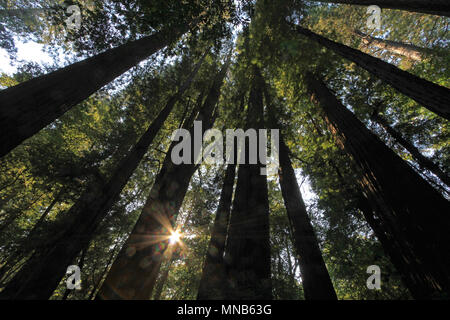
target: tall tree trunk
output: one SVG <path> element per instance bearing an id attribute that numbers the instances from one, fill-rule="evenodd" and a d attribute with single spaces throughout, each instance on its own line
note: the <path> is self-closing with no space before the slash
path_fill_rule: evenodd
<path id="1" fill-rule="evenodd" d="M 360 169 L 360 186 L 380 219 L 388 222 L 395 230 L 396 236 L 404 240 L 410 247 L 427 277 L 423 279 L 422 298 L 437 297 L 450 292 L 450 257 L 442 252 L 450 252 L 450 219 L 448 215 L 450 208 L 449 202 L 445 199 L 425 181 L 406 163 L 373 134 L 347 109 L 342 105 L 323 83 L 309 73 L 306 77 L 307 86 L 314 102 L 320 105 L 329 128 L 340 147 L 352 157 Z"/>
<path id="2" fill-rule="evenodd" d="M 171 258 L 168 263 L 163 273 L 158 280 L 158 282 L 155 288 L 155 293 L 153 299 L 154 300 L 160 300 L 161 295 L 165 284 L 167 281 L 170 269 L 173 263 L 173 258 Z"/>
<path id="3" fill-rule="evenodd" d="M 85 261 L 86 254 L 89 248 L 89 244 L 87 247 L 82 250 L 80 260 L 79 258 L 78 266 L 80 269 L 81 270 L 83 269 Z M 67 300 L 67 299 L 71 292 L 72 294 L 73 289 L 71 290 L 67 288 L 66 289 L 61 300 Z"/>
<path id="4" fill-rule="evenodd" d="M 282 137 L 280 137 L 280 151 L 279 155 L 281 172 L 279 172 L 280 184 L 283 197 L 289 220 L 291 221 L 296 249 L 298 253 L 305 297 L 306 300 L 336 300 L 337 298 L 335 291 L 321 253 L 314 230 L 306 210 L 289 156 L 289 149 L 285 144 Z"/>
<path id="5" fill-rule="evenodd" d="M 422 268 L 414 252 L 412 252 L 410 246 L 399 236 L 394 227 L 390 226 L 388 221 L 384 221 L 377 217 L 376 212 L 374 212 L 368 199 L 360 192 L 358 199 L 358 209 L 362 212 L 365 219 L 382 245 L 383 249 L 390 259 L 392 263 L 400 274 L 403 282 L 411 294 L 413 298 L 417 299 L 428 298 L 432 296 L 426 296 L 428 286 L 427 271 Z"/>
<path id="6" fill-rule="evenodd" d="M 114 247 L 109 257 L 106 265 L 102 274 L 96 283 L 95 283 L 93 288 L 89 294 L 87 300 L 92 300 L 95 296 L 96 292 L 100 289 L 100 285 L 102 281 L 105 277 L 109 268 L 113 262 L 114 257 L 116 253 L 119 243 L 117 243 Z"/>
<path id="7" fill-rule="evenodd" d="M 237 185 L 231 215 L 226 251 L 225 262 L 227 266 L 227 276 L 228 282 L 225 299 L 272 299 L 271 284 L 271 267 L 269 233 L 269 210 L 267 177 L 261 174 L 261 169 L 265 169 L 262 163 L 254 164 L 249 164 L 249 142 L 246 138 L 245 145 L 246 164 L 239 164 Z M 252 87 L 250 92 L 249 105 L 247 116 L 247 128 L 264 129 L 264 119 L 262 94 L 264 85 L 258 71 L 255 67 L 252 83 Z M 258 136 L 257 148 L 260 149 L 260 140 Z"/>
<path id="8" fill-rule="evenodd" d="M 31 230 L 28 236 L 31 238 L 33 237 L 35 233 L 40 229 L 46 218 L 53 208 L 59 201 L 65 190 L 61 189 L 50 204 L 46 209 L 39 219 L 35 224 Z"/>
<path id="9" fill-rule="evenodd" d="M 136 41 L 131 42 L 109 50 L 95 56 L 42 76 L 1 91 L 0 96 L 0 157 L 5 155 L 26 139 L 32 136 L 76 105 L 86 99 L 92 94 L 149 56 L 173 42 L 189 29 L 188 25 L 177 27 L 172 27 Z"/>
<path id="10" fill-rule="evenodd" d="M 198 167 L 195 163 L 175 165 L 171 160 L 171 150 L 176 143 L 172 143 L 166 156 L 163 167 L 157 177 L 139 218 L 125 245 L 123 246 L 97 296 L 98 299 L 112 300 L 116 299 L 150 299 L 160 267 L 163 255 L 168 246 L 169 231 L 173 228 L 174 223 L 189 185 L 190 179 Z M 216 75 L 214 82 L 196 120 L 202 121 L 204 131 L 211 127 L 214 121 L 212 115 L 219 98 L 221 88 L 230 60 L 228 59 L 220 73 Z M 191 137 L 194 137 L 191 121 L 187 121 L 185 128 L 190 128 Z M 194 151 L 194 160 L 196 155 Z"/>
<path id="11" fill-rule="evenodd" d="M 335 3 L 355 5 L 362 5 L 364 6 L 377 5 L 382 8 L 391 9 L 396 9 L 414 12 L 424 13 L 428 14 L 439 15 L 450 17 L 450 3 L 446 0 L 313 0 L 319 2 Z"/>
<path id="12" fill-rule="evenodd" d="M 350 198 L 355 202 L 357 207 L 361 212 L 381 244 L 385 252 L 400 275 L 403 282 L 414 298 L 419 299 L 423 297 L 423 292 L 426 292 L 427 284 L 427 273 L 421 266 L 417 257 L 403 237 L 402 238 L 396 230 L 396 227 L 392 225 L 392 221 L 382 220 L 372 206 L 368 199 L 361 190 L 357 188 L 357 184 L 347 182 L 344 178 L 336 164 L 331 159 L 330 163 L 337 175 L 338 180 L 341 187 Z"/>
<path id="13" fill-rule="evenodd" d="M 423 155 L 415 146 L 403 137 L 400 133 L 390 126 L 386 120 L 381 116 L 374 112 L 371 118 L 373 120 L 385 129 L 395 140 L 398 143 L 406 149 L 413 157 L 422 168 L 428 170 L 433 173 L 443 182 L 450 187 L 450 177 L 436 164 L 428 158 Z"/>
<path id="14" fill-rule="evenodd" d="M 354 30 L 354 34 L 361 38 L 362 42 L 367 46 L 372 45 L 379 49 L 386 50 L 392 53 L 404 56 L 412 60 L 418 61 L 422 61 L 425 54 L 430 54 L 430 50 L 426 48 L 422 48 L 414 45 L 408 44 L 390 40 L 387 40 L 371 36 L 363 33 L 358 30 Z"/>
<path id="15" fill-rule="evenodd" d="M 122 190 L 145 154 L 149 146 L 160 129 L 176 103 L 182 94 L 189 86 L 201 65 L 202 59 L 197 65 L 189 77 L 176 94 L 169 99 L 166 105 L 127 156 L 120 162 L 111 178 L 105 183 L 94 181 L 66 214 L 67 220 L 64 221 L 65 229 L 56 231 L 54 236 L 36 250 L 34 255 L 21 270 L 7 285 L 0 294 L 0 298 L 7 299 L 48 299 L 64 275 L 67 267 L 90 241 L 91 237 L 114 203 L 118 198 Z"/>
<path id="16" fill-rule="evenodd" d="M 298 256 L 303 283 L 304 294 L 306 300 L 338 300 L 327 269 L 321 253 L 317 238 L 307 212 L 289 155 L 290 151 L 284 141 L 282 134 L 280 132 L 279 151 L 279 159 L 280 163 L 279 178 L 282 194 L 287 212 L 294 243 Z M 267 87 L 265 87 L 265 92 L 266 102 L 269 107 L 269 121 L 274 128 L 280 128 L 276 116 Z M 319 129 L 317 134 L 321 135 Z"/>
<path id="17" fill-rule="evenodd" d="M 24 241 L 28 244 L 28 241 L 32 241 L 41 227 L 46 218 L 53 208 L 58 202 L 60 198 L 64 192 L 64 189 L 61 189 L 50 204 L 35 224 Z M 4 275 L 10 271 L 9 269 L 13 268 L 26 253 L 23 249 L 23 243 L 6 259 L 8 261 L 4 265 L 0 267 L 0 280 L 3 279 Z"/>
<path id="18" fill-rule="evenodd" d="M 393 87 L 401 93 L 413 99 L 431 111 L 449 120 L 450 120 L 450 89 L 433 83 L 402 70 L 393 65 L 371 56 L 360 51 L 330 40 L 297 25 L 291 24 L 297 31 L 297 32 L 315 41 L 368 71 Z"/>
<path id="19" fill-rule="evenodd" d="M 197 297 L 198 300 L 224 299 L 223 292 L 221 288 L 225 279 L 225 268 L 223 259 L 231 206 L 233 189 L 235 177 L 236 164 L 228 164 L 224 178 L 223 185 L 214 223 L 204 265 Z"/>

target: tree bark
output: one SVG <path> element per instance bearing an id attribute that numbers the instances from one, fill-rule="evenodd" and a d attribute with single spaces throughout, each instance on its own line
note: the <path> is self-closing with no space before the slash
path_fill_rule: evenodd
<path id="1" fill-rule="evenodd" d="M 187 24 L 177 28 L 172 27 L 136 41 L 130 42 L 82 61 L 7 89 L 0 92 L 0 157 L 2 157 L 26 139 L 32 136 L 76 105 L 86 99 L 92 94 L 138 63 L 177 39 L 190 28 Z"/>
<path id="2" fill-rule="evenodd" d="M 401 93 L 411 98 L 431 111 L 450 121 L 450 89 L 433 83 L 409 73 L 379 59 L 347 46 L 330 40 L 297 25 L 291 24 L 299 33 L 315 41 L 368 71 L 390 85 Z"/>
<path id="3" fill-rule="evenodd" d="M 354 31 L 356 35 L 361 38 L 362 42 L 366 45 L 372 45 L 379 49 L 386 50 L 392 53 L 404 56 L 412 60 L 417 61 L 422 61 L 425 55 L 430 53 L 430 49 L 423 48 L 409 44 L 399 42 L 395 41 L 382 39 L 365 34 L 357 30 Z"/>
<path id="4" fill-rule="evenodd" d="M 386 132 L 394 138 L 396 142 L 405 148 L 413 157 L 422 168 L 428 170 L 433 173 L 443 182 L 450 187 L 450 177 L 436 164 L 428 158 L 423 155 L 415 146 L 404 138 L 400 133 L 390 126 L 386 120 L 381 116 L 375 113 L 374 113 L 371 118 L 373 120 L 386 130 Z"/>
<path id="5" fill-rule="evenodd" d="M 361 190 L 357 188 L 357 184 L 346 182 L 337 165 L 332 160 L 330 163 L 337 175 L 340 186 L 345 192 L 356 204 L 356 206 L 363 215 L 366 221 L 383 247 L 383 249 L 399 273 L 404 284 L 410 292 L 413 298 L 420 299 L 425 296 L 422 294 L 428 290 L 427 277 L 426 273 L 418 262 L 420 260 L 415 254 L 404 238 L 400 236 L 392 222 L 387 220 L 382 220 L 375 210 L 372 207 L 371 203 Z"/>
<path id="6" fill-rule="evenodd" d="M 57 230 L 55 236 L 50 239 L 36 250 L 34 255 L 9 283 L 0 294 L 0 298 L 7 299 L 48 299 L 64 275 L 67 267 L 90 241 L 93 234 L 110 209 L 118 198 L 120 193 L 139 164 L 153 140 L 176 103 L 192 81 L 200 66 L 203 59 L 197 65 L 189 77 L 176 94 L 169 99 L 166 105 L 127 156 L 120 162 L 111 178 L 105 183 L 94 181 L 66 214 L 67 220 L 64 221 L 64 230 Z"/>
<path id="7" fill-rule="evenodd" d="M 260 170 L 264 168 L 264 164 L 248 164 L 249 154 L 249 142 L 246 138 L 245 145 L 246 164 L 239 164 L 237 185 L 231 215 L 225 258 L 227 277 L 228 282 L 225 294 L 225 299 L 236 300 L 253 300 L 259 299 L 268 300 L 272 299 L 271 284 L 271 267 L 269 233 L 269 209 L 267 179 Z M 247 118 L 247 128 L 261 129 L 265 127 L 264 120 L 262 95 L 263 89 L 263 83 L 258 71 L 255 67 L 250 94 Z M 258 138 L 258 150 L 260 143 Z"/>
<path id="8" fill-rule="evenodd" d="M 364 6 L 377 5 L 382 8 L 391 9 L 395 9 L 428 14 L 439 15 L 450 17 L 450 3 L 446 0 L 313 0 L 319 2 L 336 3 L 354 5 L 362 5 Z"/>
<path id="9" fill-rule="evenodd" d="M 396 236 L 404 240 L 414 254 L 426 277 L 424 281 L 420 298 L 440 297 L 450 292 L 450 257 L 442 252 L 450 252 L 450 237 L 448 231 L 450 227 L 450 219 L 448 215 L 450 208 L 449 202 L 425 181 L 406 163 L 373 134 L 347 109 L 343 106 L 321 81 L 309 73 L 306 78 L 308 90 L 312 95 L 313 101 L 319 105 L 323 111 L 325 120 L 338 145 L 342 149 L 354 159 L 360 170 L 359 175 L 359 184 L 370 202 L 379 219 L 386 222 L 395 229 Z"/>
<path id="10" fill-rule="evenodd" d="M 289 156 L 289 149 L 285 144 L 282 137 L 280 137 L 280 151 L 279 155 L 280 163 L 280 167 L 279 176 L 281 189 L 289 220 L 291 221 L 296 249 L 299 257 L 300 267 L 303 283 L 303 287 L 306 300 L 337 300 L 336 294 L 320 250 L 314 230 L 306 210 Z"/>
<path id="11" fill-rule="evenodd" d="M 411 294 L 413 298 L 417 299 L 428 298 L 432 298 L 432 296 L 428 296 L 427 292 L 429 286 L 426 272 L 417 261 L 419 260 L 409 246 L 402 237 L 399 237 L 395 227 L 390 226 L 388 222 L 380 219 L 373 210 L 369 201 L 361 192 L 358 199 L 358 209 L 362 212 L 365 219 L 382 245 L 384 251 L 390 259 L 392 263 L 400 274 L 403 282 Z"/>
<path id="12" fill-rule="evenodd" d="M 214 223 L 204 265 L 197 297 L 198 300 L 202 300 L 223 299 L 223 291 L 221 288 L 225 279 L 225 267 L 223 259 L 224 252 L 231 207 L 233 189 L 235 178 L 235 174 L 236 164 L 228 164 L 224 178 L 223 185 Z"/>
<path id="13" fill-rule="evenodd" d="M 164 161 L 163 167 L 157 177 L 141 214 L 134 228 L 111 268 L 106 279 L 97 295 L 97 299 L 110 300 L 131 299 L 146 300 L 150 299 L 160 267 L 163 255 L 168 246 L 168 240 L 183 200 L 188 188 L 190 180 L 198 167 L 195 163 L 175 165 L 171 160 L 171 150 L 176 143 L 172 143 Z M 219 98 L 221 88 L 230 60 L 227 60 L 220 73 L 216 75 L 214 82 L 196 120 L 202 121 L 204 131 L 211 127 L 213 123 L 212 115 Z M 190 128 L 191 137 L 193 137 L 193 128 L 190 121 L 186 121 Z"/>

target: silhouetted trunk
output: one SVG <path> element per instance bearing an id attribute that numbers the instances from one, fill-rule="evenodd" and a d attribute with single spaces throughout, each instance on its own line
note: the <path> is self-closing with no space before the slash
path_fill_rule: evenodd
<path id="1" fill-rule="evenodd" d="M 353 33 L 360 37 L 362 41 L 366 46 L 371 45 L 379 49 L 386 50 L 392 53 L 404 56 L 412 60 L 418 61 L 422 61 L 425 54 L 430 54 L 430 50 L 416 46 L 395 41 L 382 39 L 365 34 L 357 30 Z"/>
<path id="2" fill-rule="evenodd" d="M 404 138 L 400 133 L 390 126 L 384 118 L 378 114 L 374 113 L 371 118 L 373 120 L 385 129 L 396 141 L 398 143 L 406 149 L 413 157 L 422 168 L 428 170 L 433 173 L 443 182 L 450 187 L 450 177 L 444 172 L 440 168 L 440 167 L 428 158 L 421 154 L 421 152 L 411 143 Z"/>
<path id="3" fill-rule="evenodd" d="M 319 2 L 335 3 L 355 5 L 362 5 L 364 6 L 377 5 L 382 8 L 391 9 L 396 9 L 414 12 L 424 13 L 428 14 L 439 15 L 450 17 L 450 5 L 449 1 L 445 0 L 313 0 Z"/>
<path id="4" fill-rule="evenodd" d="M 153 299 L 154 300 L 160 300 L 161 295 L 165 284 L 167 281 L 170 269 L 173 263 L 173 259 L 171 259 L 167 265 L 166 268 L 158 280 L 158 282 L 155 288 L 155 293 Z"/>
<path id="5" fill-rule="evenodd" d="M 38 233 L 39 228 L 41 228 L 41 227 L 44 222 L 46 218 L 53 208 L 59 201 L 65 190 L 63 189 L 59 191 L 59 192 L 55 197 L 51 203 L 46 209 L 39 219 L 35 224 L 29 234 L 29 237 L 32 238 L 37 231 Z"/>
<path id="6" fill-rule="evenodd" d="M 306 300 L 336 300 L 337 298 L 334 288 L 322 256 L 314 230 L 308 215 L 306 209 L 289 156 L 289 149 L 285 144 L 282 137 L 280 137 L 280 153 L 279 151 L 280 167 L 279 176 L 281 189 L 288 217 L 291 222 L 294 239 L 294 243 L 299 257 L 300 267 L 303 282 L 302 283 Z"/>
<path id="7" fill-rule="evenodd" d="M 306 209 L 290 158 L 291 153 L 284 141 L 282 133 L 279 138 L 279 160 L 280 164 L 279 173 L 279 181 L 288 217 L 293 240 L 300 266 L 304 295 L 306 300 L 338 300 L 327 269 L 312 225 Z M 269 110 L 269 122 L 273 128 L 280 128 L 276 117 L 276 113 L 269 93 L 266 86 L 264 91 L 266 100 Z M 290 258 L 289 260 L 290 269 L 292 269 Z M 320 129 L 316 131 L 321 135 Z M 294 274 L 290 276 L 294 279 Z"/>
<path id="8" fill-rule="evenodd" d="M 427 297 L 428 286 L 427 271 L 423 269 L 417 261 L 421 261 L 415 255 L 406 241 L 401 237 L 399 237 L 395 227 L 391 227 L 389 223 L 378 218 L 367 198 L 361 193 L 358 198 L 358 207 L 363 214 L 365 219 L 382 245 L 383 249 L 400 275 L 403 282 L 411 294 L 414 299 L 421 299 Z"/>
<path id="9" fill-rule="evenodd" d="M 84 249 L 82 251 L 81 256 L 79 261 L 78 264 L 77 264 L 81 271 L 83 269 L 85 261 L 86 254 L 88 250 L 89 245 Z M 73 292 L 73 289 L 71 290 L 67 288 L 66 289 L 63 295 L 62 300 L 67 300 L 68 296 Z"/>
<path id="10" fill-rule="evenodd" d="M 330 159 L 330 163 L 337 175 L 341 187 L 356 205 L 363 215 L 366 221 L 373 231 L 383 248 L 383 249 L 400 275 L 403 282 L 414 298 L 419 299 L 423 297 L 424 287 L 427 288 L 427 273 L 419 264 L 420 259 L 417 258 L 405 239 L 396 231 L 396 227 L 392 225 L 392 221 L 385 220 L 381 220 L 375 209 L 372 208 L 371 204 L 367 198 L 358 187 L 357 183 L 346 182 L 337 165 Z"/>
<path id="11" fill-rule="evenodd" d="M 245 145 L 245 152 L 241 153 L 246 156 L 246 164 L 239 164 L 237 185 L 231 215 L 226 248 L 225 262 L 227 267 L 227 285 L 225 299 L 251 300 L 256 299 L 272 299 L 271 284 L 271 265 L 269 235 L 269 210 L 267 177 L 261 174 L 261 169 L 266 169 L 262 163 L 249 164 L 249 142 L 246 138 Z M 255 67 L 250 94 L 247 116 L 247 129 L 264 129 L 264 122 L 262 94 L 264 85 L 258 71 Z M 256 145 L 259 155 L 260 141 L 259 136 Z"/>
<path id="12" fill-rule="evenodd" d="M 368 71 L 396 89 L 401 93 L 413 99 L 431 111 L 449 120 L 450 120 L 450 89 L 433 83 L 402 70 L 393 65 L 371 56 L 360 51 L 330 40 L 297 25 L 291 24 L 299 33 L 317 42 Z"/>
<path id="13" fill-rule="evenodd" d="M 97 295 L 97 299 L 133 299 L 146 300 L 150 299 L 160 267 L 163 255 L 168 246 L 168 240 L 183 200 L 188 188 L 190 180 L 198 166 L 191 160 L 192 164 L 183 164 L 175 165 L 171 159 L 171 151 L 176 143 L 172 143 L 167 154 L 162 168 L 156 179 L 142 212 L 134 228 L 111 268 L 106 279 Z M 202 121 L 203 131 L 211 127 L 214 121 L 212 115 L 219 98 L 221 88 L 230 60 L 228 60 L 220 72 L 216 76 L 213 84 L 198 116 L 196 121 Z M 194 137 L 191 121 L 186 121 L 184 128 L 188 128 L 192 138 Z M 194 151 L 193 158 L 197 156 Z"/>
<path id="14" fill-rule="evenodd" d="M 77 104 L 83 101 L 98 90 L 149 56 L 173 42 L 189 29 L 188 25 L 177 27 L 172 27 L 136 41 L 130 42 L 87 59 L 50 73 L 33 79 L 10 88 L 0 91 L 0 157 L 5 155 L 26 139 L 32 136 L 58 118 Z"/>
<path id="15" fill-rule="evenodd" d="M 48 299 L 64 275 L 67 267 L 90 241 L 93 234 L 110 209 L 118 198 L 121 192 L 148 149 L 154 138 L 183 92 L 188 88 L 200 66 L 202 59 L 186 81 L 175 95 L 170 98 L 166 105 L 127 156 L 120 162 L 111 178 L 105 184 L 97 181 L 90 185 L 84 193 L 65 215 L 67 217 L 64 222 L 65 230 L 55 230 L 55 236 L 48 240 L 36 249 L 33 257 L 7 285 L 0 294 L 0 298 L 7 299 Z"/>
<path id="16" fill-rule="evenodd" d="M 404 161 L 374 135 L 347 109 L 342 105 L 321 81 L 310 74 L 306 77 L 308 89 L 314 101 L 321 106 L 329 129 L 337 141 L 338 145 L 352 157 L 360 169 L 360 186 L 380 220 L 389 223 L 390 227 L 395 228 L 396 237 L 403 239 L 411 249 L 427 278 L 419 279 L 423 286 L 419 298 L 437 297 L 450 292 L 450 257 L 442 252 L 450 252 L 450 223 L 448 213 L 450 209 L 449 203 L 423 179 Z"/>
<path id="17" fill-rule="evenodd" d="M 117 250 L 118 244 L 116 244 L 112 251 L 112 252 L 110 255 L 106 265 L 102 274 L 98 280 L 95 284 L 87 299 L 88 300 L 92 300 L 95 296 L 96 292 L 100 289 L 100 284 L 101 286 L 102 281 L 105 277 L 109 268 L 113 262 L 113 260 L 115 256 Z"/>
<path id="18" fill-rule="evenodd" d="M 27 245 L 35 237 L 44 221 L 53 208 L 58 202 L 60 198 L 64 191 L 65 190 L 61 190 L 55 197 L 48 207 L 46 209 L 30 231 L 27 237 L 24 241 Z M 23 249 L 23 245 L 19 245 L 18 249 L 11 254 L 6 260 L 6 262 L 0 269 L 0 279 L 4 279 L 3 278 L 7 272 L 8 273 L 18 262 L 27 253 Z"/>
<path id="19" fill-rule="evenodd" d="M 198 300 L 224 299 L 222 287 L 225 280 L 225 268 L 223 258 L 231 207 L 232 197 L 235 175 L 236 164 L 228 164 L 223 182 L 223 185 L 214 223 L 208 248 L 206 254 L 206 258 L 204 263 L 203 270 L 197 297 Z"/>

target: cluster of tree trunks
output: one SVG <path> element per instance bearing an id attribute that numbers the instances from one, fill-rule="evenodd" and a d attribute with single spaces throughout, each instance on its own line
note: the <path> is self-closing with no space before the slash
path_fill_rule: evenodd
<path id="1" fill-rule="evenodd" d="M 378 226 L 387 226 L 391 229 L 384 233 L 393 234 L 400 244 L 403 252 L 411 254 L 404 263 L 408 264 L 413 257 L 418 270 L 411 270 L 404 268 L 398 268 L 406 271 L 405 277 L 411 279 L 407 285 L 415 298 L 423 298 L 438 297 L 450 293 L 450 257 L 443 252 L 449 252 L 450 236 L 448 232 L 450 228 L 450 219 L 448 215 L 450 208 L 449 202 L 416 173 L 412 168 L 374 135 L 347 109 L 342 105 L 323 83 L 312 74 L 308 74 L 306 78 L 307 85 L 313 101 L 320 105 L 329 128 L 340 147 L 350 155 L 359 168 L 360 179 L 359 183 L 365 196 L 368 200 L 371 208 L 380 222 Z M 410 276 L 416 271 L 417 277 Z"/>
<path id="2" fill-rule="evenodd" d="M 225 299 L 272 299 L 270 247 L 269 238 L 269 208 L 267 182 L 267 177 L 260 174 L 264 164 L 248 164 L 249 154 L 249 142 L 246 138 L 245 144 L 245 164 L 239 164 L 238 177 L 228 233 L 228 237 L 225 252 L 226 275 L 227 283 L 223 286 Z M 263 94 L 264 84 L 255 66 L 250 93 L 246 128 L 264 129 Z M 260 142 L 258 138 L 257 146 L 259 155 Z"/>
<path id="3" fill-rule="evenodd" d="M 211 238 L 208 247 L 202 273 L 202 277 L 200 283 L 197 296 L 198 300 L 224 299 L 222 287 L 223 283 L 226 282 L 225 273 L 225 267 L 223 258 L 230 216 L 233 190 L 235 178 L 236 164 L 228 164 L 224 178 L 223 185 L 211 235 Z"/>
<path id="4" fill-rule="evenodd" d="M 80 251 L 87 247 L 92 238 L 93 234 L 118 198 L 122 190 L 146 153 L 150 145 L 172 110 L 174 106 L 181 96 L 190 85 L 198 71 L 205 56 L 204 55 L 176 94 L 169 99 L 166 105 L 149 127 L 148 129 L 129 153 L 118 165 L 112 177 L 107 181 L 94 181 L 65 215 L 64 223 L 51 238 L 45 240 L 45 244 L 41 245 L 34 250 L 33 255 L 17 275 L 12 279 L 1 293 L 0 297 L 10 299 L 45 299 L 49 298 L 66 272 L 67 266 L 71 264 Z"/>
<path id="5" fill-rule="evenodd" d="M 328 89 L 314 74 L 308 74 L 305 78 L 312 100 L 321 107 L 326 122 L 337 143 L 355 161 L 360 191 L 347 187 L 358 199 L 358 206 L 415 298 L 449 297 L 450 291 L 450 233 L 449 202 L 416 173 L 413 169 L 366 128 Z M 236 165 L 228 165 L 200 283 L 197 299 L 272 299 L 269 230 L 269 210 L 267 177 L 261 174 L 264 164 L 239 165 L 235 197 L 232 202 Z M 196 24 L 195 20 L 189 24 L 171 28 L 109 50 L 90 58 L 0 92 L 0 158 L 111 81 L 157 51 L 172 43 Z M 48 299 L 64 276 L 67 266 L 80 257 L 79 264 L 83 265 L 89 243 L 143 157 L 175 105 L 191 84 L 201 65 L 204 55 L 176 94 L 172 97 L 137 143 L 119 164 L 109 180 L 95 180 L 56 226 L 54 234 L 34 248 L 30 257 L 0 292 L 0 299 Z M 98 299 L 150 299 L 162 261 L 169 247 L 168 239 L 192 177 L 197 169 L 195 147 L 192 163 L 175 165 L 171 160 L 172 143 L 138 220 L 126 243 L 120 251 L 101 287 L 99 281 L 91 294 L 92 298 L 99 286 Z M 336 294 L 326 267 L 297 182 L 287 146 L 281 136 L 280 143 L 280 184 L 299 260 L 306 299 L 336 299 Z M 381 60 L 323 37 L 297 25 L 292 25 L 296 31 L 360 66 L 435 113 L 450 120 L 450 90 L 411 74 Z M 202 121 L 203 132 L 212 127 L 223 82 L 230 63 L 231 54 L 216 76 L 205 100 L 200 93 L 197 105 L 182 126 L 194 136 L 193 120 Z M 442 0 L 341 0 L 323 0 L 323 2 L 365 5 L 450 16 L 450 2 Z M 270 99 L 258 67 L 253 66 L 246 128 L 265 129 L 263 93 L 266 93 L 266 104 Z M 412 155 L 422 167 L 432 172 L 449 186 L 449 176 L 396 131 L 377 113 L 372 118 Z M 421 60 L 426 49 L 373 37 L 357 32 L 364 42 L 416 60 Z M 57 196 L 32 230 L 34 234 L 58 200 Z M 163 286 L 168 274 L 171 261 L 161 277 Z M 245 158 L 249 160 L 249 141 L 245 140 Z M 155 297 L 160 297 L 161 286 L 156 289 Z M 272 124 L 278 126 L 272 114 Z M 257 149 L 262 147 L 258 137 Z"/>
<path id="6" fill-rule="evenodd" d="M 111 268 L 106 279 L 97 295 L 98 299 L 110 300 L 115 299 L 150 299 L 162 261 L 164 253 L 168 247 L 168 240 L 192 176 L 199 166 L 192 160 L 190 164 L 183 163 L 176 166 L 171 159 L 171 151 L 176 143 L 172 143 L 167 154 L 162 168 L 155 181 L 139 218 L 134 228 Z M 204 132 L 214 124 L 214 110 L 219 98 L 221 89 L 230 61 L 229 58 L 216 77 L 196 120 L 202 122 Z M 183 126 L 194 137 L 194 130 L 191 119 L 195 119 L 195 109 L 190 118 Z M 193 159 L 197 159 L 197 155 L 194 151 Z M 199 101 L 203 101 L 201 95 Z"/>

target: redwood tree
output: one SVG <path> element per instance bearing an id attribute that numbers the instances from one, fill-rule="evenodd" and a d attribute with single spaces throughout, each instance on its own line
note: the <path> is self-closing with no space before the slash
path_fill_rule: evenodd
<path id="1" fill-rule="evenodd" d="M 221 287 L 225 279 L 225 273 L 223 257 L 225 248 L 225 244 L 228 228 L 231 206 L 233 189 L 235 177 L 236 164 L 229 164 L 226 170 L 219 202 L 208 248 L 206 254 L 203 270 L 197 297 L 198 300 L 224 299 Z"/>
<path id="2" fill-rule="evenodd" d="M 189 24 L 167 28 L 150 36 L 134 41 L 106 51 L 95 56 L 42 76 L 30 80 L 10 88 L 0 91 L 0 157 L 5 155 L 26 139 L 32 136 L 76 105 L 86 99 L 92 94 L 143 60 L 159 50 L 172 43 L 189 30 Z"/>
<path id="3" fill-rule="evenodd" d="M 183 164 L 175 165 L 171 159 L 171 151 L 176 143 L 172 143 L 166 156 L 163 166 L 154 183 L 140 216 L 129 237 L 112 266 L 96 298 L 108 300 L 119 299 L 150 299 L 161 264 L 163 254 L 168 246 L 168 240 L 183 200 L 188 188 L 190 180 L 198 167 L 192 160 L 190 164 Z M 211 127 L 214 121 L 214 110 L 219 98 L 222 84 L 230 62 L 229 59 L 216 76 L 198 116 L 196 121 L 202 121 L 202 126 L 204 131 Z M 192 122 L 188 120 L 183 127 L 189 131 L 194 138 Z"/>
<path id="4" fill-rule="evenodd" d="M 403 137 L 401 133 L 396 130 L 380 115 L 375 112 L 372 114 L 371 119 L 373 120 L 386 130 L 386 132 L 394 138 L 396 142 L 406 149 L 413 157 L 422 168 L 428 170 L 433 173 L 443 182 L 450 187 L 450 178 L 438 165 L 428 158 L 421 153 L 420 150 L 409 141 Z"/>
<path id="5" fill-rule="evenodd" d="M 441 295 L 450 291 L 450 257 L 442 253 L 449 252 L 450 236 L 448 232 L 450 225 L 450 219 L 448 215 L 450 207 L 449 202 L 412 169 L 408 164 L 384 144 L 361 123 L 348 109 L 343 106 L 321 81 L 309 73 L 305 79 L 313 101 L 319 105 L 323 111 L 324 117 L 330 130 L 340 147 L 353 158 L 359 168 L 359 181 L 361 188 L 380 220 L 388 222 L 394 230 L 396 236 L 402 239 L 411 249 L 426 276 L 421 298 Z"/>
<path id="6" fill-rule="evenodd" d="M 285 144 L 282 137 L 280 137 L 280 149 L 279 153 L 280 167 L 279 176 L 281 189 L 289 220 L 291 221 L 293 236 L 299 260 L 303 289 L 306 300 L 337 300 L 336 294 L 321 253 L 316 236 L 305 206 L 289 156 L 289 149 Z"/>
<path id="7" fill-rule="evenodd" d="M 65 215 L 64 223 L 51 238 L 46 240 L 45 244 L 35 249 L 32 256 L 22 268 L 6 286 L 4 290 L 0 293 L 0 297 L 4 299 L 48 299 L 51 295 L 64 275 L 67 268 L 76 257 L 90 242 L 93 234 L 108 213 L 148 149 L 150 145 L 178 100 L 193 80 L 199 69 L 204 56 L 192 72 L 176 94 L 171 97 L 164 108 L 158 115 L 141 138 L 124 159 L 120 162 L 111 178 L 106 182 L 94 181 L 68 211 Z"/>
<path id="8" fill-rule="evenodd" d="M 343 57 L 355 63 L 390 85 L 400 92 L 413 99 L 431 111 L 449 120 L 450 120 L 450 89 L 433 83 L 402 70 L 393 65 L 371 56 L 360 51 L 328 39 L 300 26 L 292 24 L 297 32 L 315 41 Z"/>
<path id="9" fill-rule="evenodd" d="M 245 149 L 246 164 L 239 164 L 237 185 L 231 214 L 225 258 L 228 284 L 224 287 L 226 299 L 272 299 L 271 284 L 271 268 L 269 234 L 269 209 L 267 179 L 261 172 L 264 167 L 262 163 L 254 164 L 248 164 L 249 154 L 249 141 L 245 141 L 246 151 Z M 247 116 L 247 129 L 252 128 L 257 129 L 264 128 L 264 119 L 262 94 L 264 85 L 256 67 L 254 67 L 252 86 L 250 93 L 249 104 Z M 257 148 L 260 148 L 258 138 Z"/>

